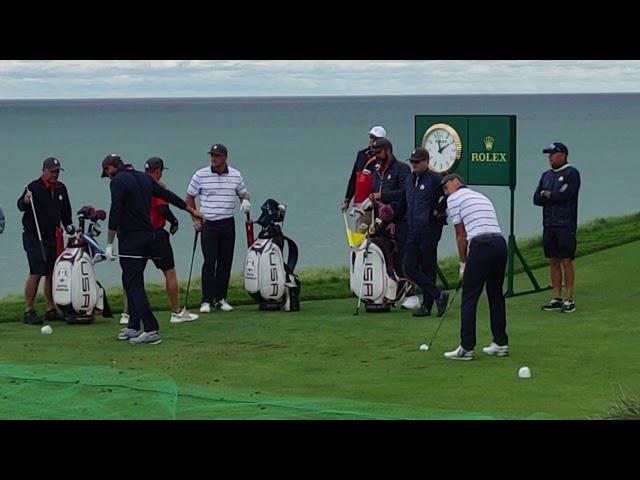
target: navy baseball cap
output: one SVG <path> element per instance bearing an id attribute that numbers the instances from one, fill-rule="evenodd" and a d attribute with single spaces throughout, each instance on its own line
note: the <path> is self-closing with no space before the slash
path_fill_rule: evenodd
<path id="1" fill-rule="evenodd" d="M 43 165 L 43 170 L 57 171 L 60 170 L 64 171 L 64 169 L 62 168 L 58 159 L 54 157 L 48 157 L 44 160 Z"/>
<path id="2" fill-rule="evenodd" d="M 429 160 L 429 154 L 427 150 L 423 148 L 417 148 L 412 151 L 410 158 L 409 157 L 408 161 L 413 162 L 418 162 L 426 160 Z"/>
<path id="3" fill-rule="evenodd" d="M 392 145 L 390 141 L 388 139 L 384 138 L 378 138 L 371 144 L 371 149 L 376 152 L 381 150 L 384 149 L 391 149 L 392 151 Z"/>
<path id="4" fill-rule="evenodd" d="M 443 186 L 447 183 L 452 180 L 457 179 L 461 182 L 460 183 L 464 185 L 464 179 L 460 175 L 453 173 L 452 174 L 448 174 L 443 177 L 440 183 L 442 187 Z"/>
<path id="5" fill-rule="evenodd" d="M 544 149 L 542 153 L 546 154 L 559 152 L 568 155 L 568 150 L 567 146 L 562 143 L 558 142 L 552 142 L 548 147 Z"/>
<path id="6" fill-rule="evenodd" d="M 207 153 L 211 155 L 218 154 L 224 155 L 225 157 L 228 156 L 228 152 L 226 146 L 225 146 L 221 144 L 214 144 Z"/>
<path id="7" fill-rule="evenodd" d="M 122 160 L 120 156 L 116 154 L 112 153 L 104 158 L 102 162 L 102 171 L 101 178 L 108 177 L 105 170 L 106 166 L 113 166 L 117 167 L 122 164 Z"/>
<path id="8" fill-rule="evenodd" d="M 150 157 L 146 162 L 144 166 L 144 167 L 146 171 L 159 169 L 160 170 L 169 169 L 166 167 L 164 167 L 163 161 L 161 158 L 157 157 Z"/>

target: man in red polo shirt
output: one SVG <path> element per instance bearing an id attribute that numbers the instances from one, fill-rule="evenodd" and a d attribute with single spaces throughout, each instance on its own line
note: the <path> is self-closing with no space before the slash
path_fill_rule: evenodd
<path id="1" fill-rule="evenodd" d="M 152 255 L 154 265 L 164 273 L 167 293 L 171 304 L 171 312 L 170 323 L 176 323 L 189 322 L 197 319 L 198 315 L 188 312 L 185 307 L 180 310 L 179 299 L 179 288 L 169 233 L 174 236 L 178 229 L 178 221 L 169 208 L 169 203 L 159 197 L 152 197 L 149 217 L 154 230 L 154 238 Z M 166 187 L 160 180 L 165 169 L 162 158 L 152 156 L 145 164 L 145 172 L 161 185 Z M 126 298 L 125 294 L 124 299 L 125 311 L 120 320 L 120 324 L 127 324 L 129 319 Z M 168 233 L 164 228 L 167 221 L 171 224 L 170 229 Z"/>

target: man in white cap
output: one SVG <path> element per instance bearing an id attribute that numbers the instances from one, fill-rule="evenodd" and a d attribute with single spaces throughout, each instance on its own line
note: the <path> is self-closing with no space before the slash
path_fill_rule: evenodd
<path id="1" fill-rule="evenodd" d="M 384 127 L 378 125 L 373 127 L 369 131 L 369 142 L 368 147 L 357 152 L 357 154 L 348 183 L 344 200 L 340 203 L 340 208 L 343 213 L 346 212 L 352 199 L 354 204 L 358 204 L 365 200 L 367 195 L 371 192 L 367 192 L 363 199 L 356 194 L 357 189 L 359 193 L 361 189 L 356 187 L 358 183 L 365 183 L 370 178 L 365 178 L 362 173 L 369 161 L 375 160 L 375 155 L 371 148 L 374 141 L 380 138 L 387 138 L 387 133 Z"/>

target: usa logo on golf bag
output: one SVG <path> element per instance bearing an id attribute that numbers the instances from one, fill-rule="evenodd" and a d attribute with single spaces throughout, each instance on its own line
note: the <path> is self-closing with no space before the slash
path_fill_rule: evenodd
<path id="1" fill-rule="evenodd" d="M 367 311 L 387 311 L 397 300 L 398 282 L 388 275 L 384 256 L 382 250 L 374 243 L 363 242 L 351 255 L 350 288 L 355 295 L 361 297 Z"/>

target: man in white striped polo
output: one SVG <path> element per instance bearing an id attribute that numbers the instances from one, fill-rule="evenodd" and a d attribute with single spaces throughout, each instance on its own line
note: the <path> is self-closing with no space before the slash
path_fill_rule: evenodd
<path id="1" fill-rule="evenodd" d="M 456 174 L 448 174 L 441 181 L 447 200 L 448 219 L 455 228 L 456 239 L 460 261 L 460 279 L 462 283 L 461 318 L 461 345 L 452 351 L 444 353 L 444 357 L 455 360 L 473 360 L 476 341 L 476 322 L 477 304 L 485 284 L 490 308 L 490 321 L 493 340 L 488 347 L 483 348 L 484 353 L 495 356 L 508 356 L 508 337 L 506 331 L 506 314 L 503 284 L 507 259 L 507 246 L 497 219 L 493 204 L 486 196 L 465 186 L 463 178 Z"/>
<path id="2" fill-rule="evenodd" d="M 195 207 L 195 198 L 199 196 L 200 208 L 206 219 L 203 225 L 196 222 L 195 228 L 201 230 L 201 246 L 204 258 L 202 269 L 202 299 L 200 313 L 210 313 L 212 306 L 226 312 L 234 310 L 232 306 L 226 301 L 235 245 L 235 230 L 234 213 L 236 197 L 241 200 L 241 212 L 248 213 L 251 206 L 247 189 L 240 172 L 227 164 L 228 149 L 222 144 L 214 144 L 208 153 L 211 157 L 211 165 L 196 171 L 188 185 L 186 203 Z"/>

